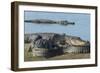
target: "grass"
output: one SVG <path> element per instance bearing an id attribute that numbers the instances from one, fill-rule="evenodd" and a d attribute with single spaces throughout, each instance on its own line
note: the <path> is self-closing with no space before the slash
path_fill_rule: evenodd
<path id="1" fill-rule="evenodd" d="M 24 55 L 24 61 L 38 61 L 51 60 L 58 60 L 71 59 L 85 59 L 90 58 L 90 53 L 82 54 L 83 53 L 78 54 L 70 53 L 66 53 L 62 55 L 55 56 L 50 58 L 40 57 L 34 56 L 33 57 L 32 52 L 28 52 L 28 47 L 29 49 L 30 44 L 25 44 Z"/>

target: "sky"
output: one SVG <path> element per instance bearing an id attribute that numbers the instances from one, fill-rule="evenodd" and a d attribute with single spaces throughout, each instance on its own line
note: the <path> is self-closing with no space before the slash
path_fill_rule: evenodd
<path id="1" fill-rule="evenodd" d="M 59 20 L 68 20 L 70 22 L 75 22 L 75 25 L 71 25 L 65 26 L 57 24 L 51 25 L 53 24 L 43 24 L 43 25 L 32 23 L 26 23 L 25 21 L 24 26 L 24 32 L 27 33 L 38 33 L 49 32 L 50 34 L 50 32 L 54 33 L 52 32 L 57 33 L 61 33 L 59 34 L 65 33 L 67 35 L 77 36 L 83 39 L 83 40 L 87 40 L 90 41 L 90 14 L 84 13 L 74 13 L 60 12 L 48 12 L 40 11 L 42 12 L 36 11 L 24 11 L 24 20 L 29 20 L 40 19 L 44 19 Z"/>

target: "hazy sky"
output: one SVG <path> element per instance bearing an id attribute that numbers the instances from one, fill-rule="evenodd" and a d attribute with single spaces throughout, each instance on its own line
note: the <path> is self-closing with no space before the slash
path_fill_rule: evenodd
<path id="1" fill-rule="evenodd" d="M 40 24 L 30 23 L 25 23 L 24 29 L 25 31 L 25 33 L 32 33 L 45 32 L 49 32 L 62 33 L 66 33 L 66 35 L 69 35 L 76 36 L 80 37 L 85 40 L 90 40 L 90 14 L 82 13 L 69 13 L 65 12 L 67 13 L 55 12 L 44 12 L 32 11 L 34 12 L 30 11 L 25 11 L 24 14 L 25 15 L 24 18 L 26 20 L 41 19 L 45 19 L 60 20 L 67 20 L 71 22 L 75 22 L 75 25 L 70 25 L 66 26 L 55 24 L 54 25 L 50 24 L 42 24 L 44 25 Z"/>

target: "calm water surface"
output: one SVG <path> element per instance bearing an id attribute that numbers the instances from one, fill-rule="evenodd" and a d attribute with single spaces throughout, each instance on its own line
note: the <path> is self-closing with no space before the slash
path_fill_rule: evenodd
<path id="1" fill-rule="evenodd" d="M 25 33 L 37 33 L 42 32 L 46 32 L 50 33 L 48 32 L 61 33 L 66 33 L 66 35 L 69 35 L 81 37 L 83 40 L 90 40 L 90 14 L 78 13 L 61 13 L 47 12 L 38 12 L 26 11 L 24 12 L 25 14 L 25 20 L 40 19 L 45 19 L 60 20 L 67 20 L 71 22 L 75 22 L 75 25 L 70 25 L 66 26 L 57 24 L 41 24 L 29 23 L 25 23 L 24 26 Z"/>

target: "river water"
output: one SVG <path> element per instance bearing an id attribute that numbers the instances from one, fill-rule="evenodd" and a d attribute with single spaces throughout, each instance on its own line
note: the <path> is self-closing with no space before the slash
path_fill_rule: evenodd
<path id="1" fill-rule="evenodd" d="M 90 41 L 90 14 L 80 13 L 61 13 L 57 12 L 59 13 L 55 12 L 57 13 L 51 12 L 42 12 L 34 11 L 36 12 L 32 11 L 34 12 L 30 11 L 25 11 L 25 20 L 29 20 L 40 19 L 44 19 L 59 20 L 68 20 L 70 22 L 75 22 L 75 25 L 70 25 L 66 26 L 58 24 L 42 24 L 28 23 L 25 22 L 24 27 L 25 33 L 41 33 L 46 32 L 51 33 L 49 32 L 56 33 L 65 33 L 67 35 L 77 36 L 83 39 L 83 40 L 87 40 Z"/>

